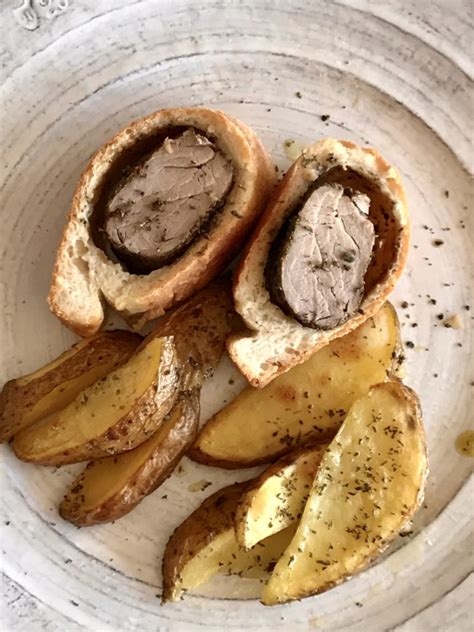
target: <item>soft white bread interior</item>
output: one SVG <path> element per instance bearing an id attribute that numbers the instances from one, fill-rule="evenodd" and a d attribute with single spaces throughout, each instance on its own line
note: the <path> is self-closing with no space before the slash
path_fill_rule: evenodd
<path id="1" fill-rule="evenodd" d="M 295 365 L 303 362 L 312 354 L 335 338 L 346 334 L 378 311 L 393 288 L 402 271 L 406 259 L 409 239 L 409 217 L 404 190 L 398 171 L 384 160 L 375 149 L 361 148 L 350 142 L 324 139 L 306 148 L 289 170 L 274 193 L 246 248 L 235 275 L 234 286 L 234 298 L 235 306 L 249 330 L 231 336 L 227 343 L 229 353 L 232 359 L 253 386 L 262 387 Z M 318 186 L 317 180 L 322 177 L 343 184 L 346 173 L 357 180 L 357 186 L 370 197 L 369 217 L 374 224 L 376 237 L 372 259 L 365 277 L 365 293 L 359 311 L 343 324 L 329 330 L 309 328 L 287 315 L 273 302 L 266 286 L 265 270 L 272 243 L 288 217 L 296 210 L 311 186 Z"/>
<path id="2" fill-rule="evenodd" d="M 253 131 L 240 122 L 222 112 L 199 108 L 180 108 L 162 110 L 133 122 L 121 131 L 95 154 L 82 176 L 76 189 L 65 230 L 58 251 L 48 299 L 51 310 L 67 326 L 81 336 L 92 336 L 101 326 L 104 316 L 104 300 L 122 314 L 135 329 L 139 329 L 149 320 L 159 316 L 203 287 L 223 269 L 236 253 L 265 206 L 275 183 L 275 173 L 271 160 Z M 192 127 L 208 136 L 232 162 L 234 169 L 234 182 L 222 208 L 217 214 L 208 230 L 194 240 L 183 254 L 170 264 L 143 275 L 131 274 L 119 263 L 111 259 L 94 241 L 91 229 L 91 217 L 110 170 L 136 144 L 173 127 Z"/>

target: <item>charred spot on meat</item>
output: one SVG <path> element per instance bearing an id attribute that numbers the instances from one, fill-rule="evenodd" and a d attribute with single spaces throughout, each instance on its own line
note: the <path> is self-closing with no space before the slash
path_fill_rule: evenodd
<path id="1" fill-rule="evenodd" d="M 266 268 L 266 279 L 271 298 L 284 312 L 306 326 L 325 330 L 332 329 L 348 320 L 359 309 L 364 296 L 364 278 L 372 257 L 375 239 L 374 225 L 369 218 L 370 199 L 367 195 L 337 183 L 320 185 L 309 193 L 303 204 L 282 228 L 270 251 L 269 262 Z"/>
<path id="2" fill-rule="evenodd" d="M 129 166 L 110 192 L 105 204 L 102 230 L 114 254 L 133 273 L 146 273 L 168 264 L 178 258 L 207 227 L 214 216 L 223 205 L 233 183 L 233 165 L 211 140 L 193 128 L 183 130 L 176 136 L 167 136 L 158 147 L 141 158 L 137 163 Z"/>

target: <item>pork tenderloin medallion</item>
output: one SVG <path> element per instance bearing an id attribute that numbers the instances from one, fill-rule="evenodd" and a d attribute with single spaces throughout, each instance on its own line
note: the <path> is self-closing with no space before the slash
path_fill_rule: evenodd
<path id="1" fill-rule="evenodd" d="M 263 387 L 277 376 L 309 358 L 316 351 L 334 339 L 350 332 L 380 309 L 400 276 L 406 260 L 409 238 L 408 208 L 400 175 L 375 149 L 359 147 L 351 142 L 324 139 L 306 148 L 281 181 L 247 245 L 234 278 L 234 304 L 248 329 L 229 336 L 227 343 L 230 356 L 253 386 Z"/>
<path id="2" fill-rule="evenodd" d="M 364 277 L 371 259 L 374 242 L 374 227 L 368 216 L 370 201 L 368 196 L 335 184 L 323 186 L 312 191 L 299 213 L 290 220 L 290 226 L 284 233 L 283 238 L 272 247 L 267 268 L 267 282 L 273 302 L 281 306 L 284 311 L 304 325 L 316 328 L 331 329 L 343 323 L 357 311 L 363 298 L 364 286 Z"/>
<path id="3" fill-rule="evenodd" d="M 137 273 L 148 272 L 168 264 L 181 255 L 193 240 L 206 226 L 213 215 L 222 205 L 233 181 L 233 165 L 210 140 L 193 129 L 188 129 L 175 138 L 167 137 L 158 149 L 140 161 L 119 183 L 106 204 L 104 229 L 109 243 L 118 259 L 125 263 L 130 271 Z"/>
<path id="4" fill-rule="evenodd" d="M 97 332 L 104 320 L 104 301 L 116 309 L 134 329 L 141 329 L 146 322 L 161 315 L 197 292 L 221 272 L 233 258 L 265 207 L 276 180 L 273 164 L 254 132 L 241 122 L 221 112 L 200 108 L 164 109 L 131 123 L 96 153 L 81 178 L 75 193 L 66 227 L 58 251 L 48 300 L 51 310 L 67 326 L 81 336 L 90 336 Z"/>

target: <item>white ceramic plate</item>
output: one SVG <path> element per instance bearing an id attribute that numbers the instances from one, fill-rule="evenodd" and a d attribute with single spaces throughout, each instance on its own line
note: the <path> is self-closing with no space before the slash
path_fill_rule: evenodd
<path id="1" fill-rule="evenodd" d="M 411 2 L 224 0 L 83 0 L 34 0 L 14 15 L 11 10 L 22 2 L 3 0 L 0 11 L 4 33 L 0 56 L 3 65 L 2 124 L 4 168 L 0 233 L 1 381 L 31 370 L 52 359 L 74 339 L 49 313 L 45 302 L 54 256 L 75 183 L 92 152 L 131 119 L 165 106 L 208 105 L 236 115 L 255 129 L 281 168 L 289 166 L 282 145 L 287 138 L 303 143 L 328 135 L 376 146 L 404 175 L 413 218 L 413 238 L 408 267 L 395 293 L 395 305 L 407 300 L 409 308 L 400 310 L 404 339 L 414 343 L 408 353 L 407 380 L 420 394 L 426 421 L 431 472 L 425 504 L 416 518 L 413 535 L 396 543 L 379 563 L 349 582 L 321 596 L 283 607 L 263 608 L 255 598 L 259 586 L 247 580 L 220 578 L 175 605 L 159 606 L 161 556 L 165 542 L 176 525 L 212 491 L 229 482 L 249 477 L 253 471 L 225 472 L 183 460 L 181 474 L 175 474 L 132 513 L 114 524 L 79 530 L 60 520 L 55 509 L 77 466 L 58 470 L 22 464 L 3 446 L 2 536 L 4 604 L 2 615 L 6 630 L 277 630 L 467 630 L 473 620 L 467 597 L 472 593 L 469 520 L 472 515 L 471 461 L 455 452 L 455 438 L 472 423 L 473 375 L 469 360 L 472 289 L 473 252 L 468 163 L 472 159 L 469 1 Z M 243 383 L 227 384 L 233 368 L 225 361 L 203 395 L 203 418 L 230 399 Z M 463 329 L 444 328 L 438 315 L 460 314 Z M 191 493 L 188 486 L 201 479 L 213 482 L 205 493 Z"/>

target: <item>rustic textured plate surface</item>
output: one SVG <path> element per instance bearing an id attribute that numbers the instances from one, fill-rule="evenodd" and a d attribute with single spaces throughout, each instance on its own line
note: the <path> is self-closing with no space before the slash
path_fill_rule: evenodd
<path id="1" fill-rule="evenodd" d="M 474 616 L 469 604 L 472 537 L 469 521 L 472 514 L 471 460 L 456 453 L 454 439 L 472 423 L 473 375 L 469 359 L 473 263 L 471 191 L 467 164 L 472 157 L 471 44 L 470 1 L 370 1 L 170 0 L 31 0 L 2 1 L 0 11 L 3 29 L 0 59 L 3 65 L 2 120 L 4 169 L 0 237 L 1 381 L 36 368 L 61 352 L 74 339 L 49 313 L 45 302 L 54 255 L 75 183 L 92 152 L 130 119 L 165 106 L 202 105 L 224 109 L 252 125 L 283 169 L 289 164 L 282 145 L 288 138 L 303 143 L 328 135 L 376 146 L 404 175 L 413 218 L 413 239 L 408 268 L 395 294 L 395 304 L 410 303 L 400 311 L 405 341 L 410 341 L 406 381 L 420 392 L 426 420 L 431 473 L 425 504 L 416 520 L 413 534 L 394 545 L 383 560 L 353 580 L 321 596 L 283 607 L 263 608 L 255 598 L 259 585 L 232 578 L 218 579 L 176 605 L 159 606 L 161 552 L 172 530 L 206 495 L 233 480 L 250 477 L 251 471 L 228 473 L 183 460 L 182 469 L 132 513 L 115 524 L 79 530 L 61 520 L 55 510 L 76 468 L 48 469 L 18 463 L 7 448 L 2 448 L 2 536 L 4 605 L 2 616 L 5 630 L 294 630 L 468 630 Z M 227 384 L 236 371 L 225 361 L 204 394 L 203 417 L 221 406 L 243 383 Z M 463 329 L 444 328 L 439 315 L 460 314 Z M 213 482 L 207 491 L 192 493 L 188 488 L 198 479 Z"/>

